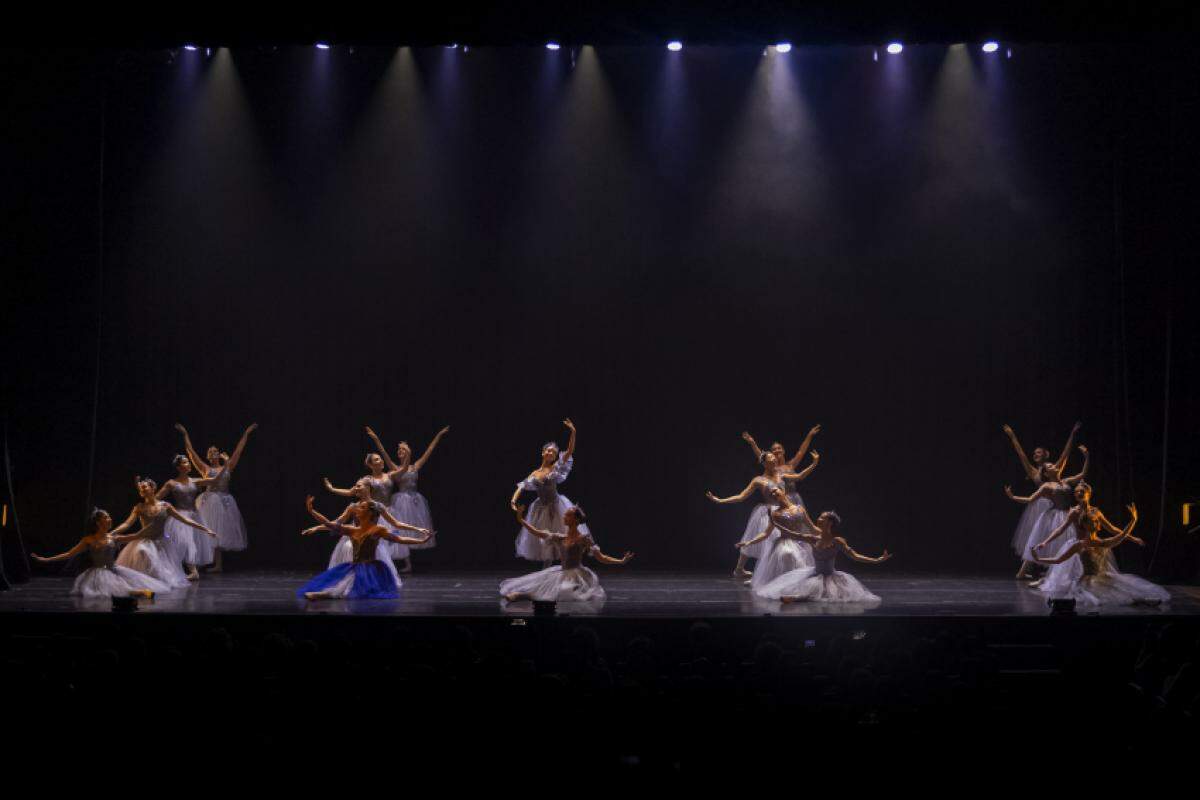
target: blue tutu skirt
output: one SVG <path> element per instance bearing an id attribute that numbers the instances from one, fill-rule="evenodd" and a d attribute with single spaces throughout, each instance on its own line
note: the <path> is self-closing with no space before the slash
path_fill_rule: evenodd
<path id="1" fill-rule="evenodd" d="M 366 598 L 392 599 L 399 597 L 399 585 L 392 573 L 383 562 L 377 560 L 361 563 L 345 563 L 339 564 L 321 573 L 296 592 L 301 597 L 310 592 L 325 592 L 334 597 L 355 599 Z"/>

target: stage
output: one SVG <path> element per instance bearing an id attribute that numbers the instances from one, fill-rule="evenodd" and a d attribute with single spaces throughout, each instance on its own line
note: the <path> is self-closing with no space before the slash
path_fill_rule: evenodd
<path id="1" fill-rule="evenodd" d="M 663 618 L 686 619 L 787 617 L 968 618 L 1042 618 L 1050 616 L 1045 598 L 1011 578 L 997 577 L 859 574 L 866 585 L 882 599 L 876 604 L 782 603 L 757 599 L 748 587 L 721 573 L 611 573 L 600 575 L 608 596 L 603 603 L 561 603 L 556 608 L 557 616 L 609 618 Z M 405 575 L 401 598 L 394 600 L 345 600 L 308 602 L 294 594 L 312 575 L 301 571 L 235 572 L 205 576 L 188 589 L 139 603 L 138 615 L 274 616 L 349 616 L 427 618 L 523 617 L 533 615 L 531 602 L 504 603 L 496 593 L 499 580 L 519 573 L 511 572 L 450 572 Z M 49 613 L 62 614 L 111 613 L 111 602 L 71 597 L 69 577 L 39 577 L 0 595 L 0 615 Z M 1172 602 L 1162 606 L 1105 607 L 1099 612 L 1080 609 L 1080 616 L 1140 618 L 1200 617 L 1200 588 L 1171 586 Z"/>

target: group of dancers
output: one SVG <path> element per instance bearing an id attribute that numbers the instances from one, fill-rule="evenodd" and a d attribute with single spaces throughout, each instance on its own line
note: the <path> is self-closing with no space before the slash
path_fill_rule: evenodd
<path id="1" fill-rule="evenodd" d="M 246 549 L 245 525 L 228 485 L 256 425 L 248 426 L 231 455 L 214 446 L 200 459 L 184 426 L 177 424 L 186 452 L 174 458 L 175 477 L 159 488 L 151 478 L 135 479 L 139 502 L 115 529 L 110 514 L 97 508 L 89 517 L 87 533 L 70 551 L 37 561 L 54 562 L 85 554 L 91 564 L 77 579 L 71 592 L 88 597 L 130 595 L 149 597 L 182 588 L 198 579 L 201 566 L 220 572 L 222 551 Z M 893 557 L 886 549 L 877 558 L 858 553 L 840 533 L 841 517 L 831 509 L 811 516 L 796 487 L 818 467 L 821 455 L 810 447 L 821 426 L 813 426 L 791 459 L 778 441 L 763 451 L 749 433 L 741 434 L 762 467 L 740 493 L 723 498 L 707 491 L 711 502 L 731 505 L 759 495 L 740 540 L 733 576 L 758 597 L 779 602 L 876 603 L 880 599 L 853 576 L 835 568 L 838 553 L 858 563 L 879 564 Z M 1057 460 L 1041 447 L 1028 458 L 1009 425 L 1003 427 L 1036 491 L 1021 497 L 1005 486 L 1008 497 L 1026 505 L 1012 543 L 1023 561 L 1017 577 L 1050 598 L 1071 598 L 1089 606 L 1169 601 L 1169 593 L 1147 580 L 1118 572 L 1111 550 L 1126 541 L 1144 544 L 1132 534 L 1138 511 L 1130 504 L 1126 527 L 1117 529 L 1091 502 L 1092 489 L 1084 480 L 1090 454 L 1080 445 L 1084 461 L 1078 474 L 1063 476 L 1079 427 L 1077 423 Z M 345 490 L 324 479 L 327 490 L 351 501 L 336 518 L 323 516 L 310 495 L 305 506 L 316 523 L 301 535 L 329 532 L 338 537 L 326 570 L 297 590 L 307 600 L 399 597 L 402 574 L 412 570 L 412 551 L 435 547 L 436 538 L 428 503 L 417 489 L 418 475 L 450 428 L 442 428 L 415 462 L 411 446 L 400 441 L 394 461 L 372 428 L 364 429 L 376 448 L 363 460 L 368 472 Z M 573 469 L 578 430 L 567 418 L 568 442 L 565 451 L 552 441 L 542 446 L 539 466 L 517 484 L 509 503 L 519 525 L 514 549 L 518 558 L 540 563 L 541 570 L 500 582 L 499 593 L 505 602 L 529 600 L 596 602 L 606 597 L 597 574 L 584 564 L 585 557 L 606 566 L 627 564 L 635 555 L 607 556 L 596 544 L 583 509 L 557 490 Z M 528 509 L 519 502 L 525 492 L 536 495 Z M 1046 566 L 1045 574 L 1034 580 L 1035 565 Z"/>

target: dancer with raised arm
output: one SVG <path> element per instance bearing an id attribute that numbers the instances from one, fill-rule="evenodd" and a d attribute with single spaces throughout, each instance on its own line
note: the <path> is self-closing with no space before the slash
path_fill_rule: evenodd
<path id="1" fill-rule="evenodd" d="M 1076 436 L 1081 427 L 1081 422 L 1076 422 L 1058 459 L 1051 461 L 1049 451 L 1041 446 L 1034 449 L 1032 461 L 1027 456 L 1011 426 L 1005 424 L 1002 428 L 1014 449 L 1028 479 L 1038 486 L 1048 480 L 1048 474 L 1043 470 L 1047 467 L 1053 467 L 1054 474 L 1061 475 L 1065 469 Z M 1022 560 L 1016 579 L 1032 578 L 1031 569 L 1033 562 L 1030 556 L 1030 546 L 1038 540 L 1033 538 L 1033 528 L 1043 513 L 1052 507 L 1052 497 L 1044 496 L 1030 503 L 1021 515 L 1012 540 L 1014 551 Z"/>
<path id="2" fill-rule="evenodd" d="M 213 481 L 205 478 L 191 479 L 192 461 L 185 455 L 176 455 L 171 463 L 176 468 L 176 476 L 164 484 L 157 492 L 157 499 L 167 499 L 183 515 L 194 522 L 200 522 L 195 502 L 203 489 Z M 212 545 L 199 546 L 197 539 L 203 535 L 195 532 L 191 527 L 171 518 L 166 523 L 165 535 L 173 560 L 182 565 L 189 581 L 199 580 L 198 566 L 212 561 L 201 563 L 199 553 L 212 554 Z M 203 537 L 215 541 L 211 537 Z"/>
<path id="3" fill-rule="evenodd" d="M 386 462 L 394 489 L 389 504 L 389 509 L 395 518 L 413 525 L 434 531 L 428 503 L 417 487 L 418 476 L 442 438 L 450 431 L 447 425 L 437 433 L 420 458 L 412 462 L 412 448 L 405 442 L 400 442 L 397 447 L 397 456 L 399 463 L 393 462 L 372 428 L 367 427 L 366 432 L 376 445 L 378 452 Z M 436 544 L 436 532 L 425 543 L 408 548 L 412 550 L 433 548 Z M 404 557 L 404 572 L 411 571 L 411 556 L 406 553 Z"/>
<path id="4" fill-rule="evenodd" d="M 770 536 L 764 541 L 758 539 L 758 535 L 769 528 L 769 511 L 775 503 L 772 493 L 777 486 L 786 489 L 788 479 L 797 483 L 808 477 L 819 463 L 820 457 L 816 450 L 811 452 L 811 464 L 799 473 L 780 471 L 775 453 L 764 451 L 760 457 L 764 472 L 755 478 L 738 494 L 722 499 L 709 490 L 705 495 L 712 501 L 719 504 L 739 503 L 745 501 L 757 490 L 761 501 L 755 506 L 739 543 L 747 545 L 741 548 L 732 577 L 745 580 L 751 578 L 751 574 L 745 567 L 748 558 L 761 559 L 774 543 L 777 532 L 770 532 Z M 753 545 L 748 544 L 753 540 L 758 540 Z"/>
<path id="5" fill-rule="evenodd" d="M 401 584 L 389 559 L 377 553 L 378 545 L 383 541 L 390 541 L 407 546 L 427 540 L 431 532 L 393 519 L 383 504 L 365 499 L 354 506 L 356 525 L 347 525 L 328 519 L 314 508 L 314 498 L 310 495 L 306 500 L 306 507 L 312 517 L 322 526 L 337 534 L 348 536 L 353 544 L 353 561 L 332 567 L 314 578 L 296 593 L 300 596 L 312 600 L 345 598 L 354 599 L 366 598 L 385 599 L 398 597 Z M 419 538 L 398 536 L 378 521 L 383 517 L 393 529 L 414 531 L 423 535 Z"/>
<path id="6" fill-rule="evenodd" d="M 500 582 L 500 594 L 509 602 L 528 599 L 559 602 L 604 600 L 605 594 L 595 573 L 581 563 L 585 554 L 602 564 L 623 565 L 633 558 L 633 553 L 628 551 L 619 559 L 604 554 L 592 539 L 585 526 L 586 516 L 578 506 L 569 506 L 561 516 L 565 532 L 540 528 L 532 524 L 524 515 L 524 507 L 519 505 L 513 508 L 518 521 L 525 530 L 538 539 L 552 544 L 561 556 L 561 563 L 536 572 Z"/>
<path id="7" fill-rule="evenodd" d="M 1119 529 L 1091 504 L 1092 490 L 1087 483 L 1081 482 L 1075 488 L 1076 505 L 1049 538 L 1035 545 L 1034 551 L 1037 562 L 1051 566 L 1038 591 L 1052 599 L 1071 598 L 1086 606 L 1127 605 L 1138 603 L 1160 603 L 1170 601 L 1169 591 L 1140 577 L 1119 572 L 1111 555 L 1112 549 L 1126 541 L 1144 545 L 1142 540 L 1131 535 L 1137 520 L 1137 510 L 1134 504 L 1127 506 L 1130 518 L 1124 529 Z M 1044 557 L 1039 554 L 1056 539 L 1069 530 L 1074 529 L 1076 539 L 1054 557 Z M 1101 529 L 1113 535 L 1106 538 L 1099 537 Z"/>
<path id="8" fill-rule="evenodd" d="M 784 486 L 777 486 L 771 489 L 771 496 L 776 508 L 768 517 L 767 526 L 758 536 L 750 540 L 737 543 L 739 549 L 755 546 L 767 540 L 771 543 L 765 555 L 759 561 L 750 580 L 745 583 L 753 589 L 759 589 L 782 574 L 798 569 L 815 565 L 811 544 L 796 536 L 787 534 L 772 535 L 777 529 L 775 518 L 784 522 L 789 530 L 803 530 L 813 534 L 814 529 L 806 527 L 803 505 L 792 501 Z"/>
<path id="9" fill-rule="evenodd" d="M 858 563 L 877 564 L 888 560 L 893 556 L 885 549 L 880 557 L 869 557 L 856 552 L 844 538 L 834 534 L 834 525 L 842 523 L 840 517 L 833 511 L 822 512 L 814 522 L 802 506 L 799 514 L 805 529 L 788 527 L 795 519 L 777 514 L 772 514 L 772 520 L 784 536 L 799 538 L 812 546 L 814 564 L 784 574 L 754 590 L 758 596 L 787 603 L 805 601 L 838 602 L 857 602 L 878 601 L 878 597 L 867 589 L 854 577 L 835 568 L 836 557 L 839 551 Z"/>
<path id="10" fill-rule="evenodd" d="M 126 520 L 110 532 L 115 542 L 127 542 L 120 552 L 115 564 L 148 575 L 172 588 L 183 588 L 190 584 L 179 564 L 174 562 L 164 537 L 166 523 L 170 518 L 210 536 L 216 535 L 212 530 L 200 522 L 194 521 L 184 516 L 169 503 L 157 499 L 157 485 L 152 479 L 137 477 L 134 482 L 141 501 L 134 506 Z M 132 527 L 136 521 L 143 527 L 131 535 L 121 536 Z"/>
<path id="11" fill-rule="evenodd" d="M 387 508 L 395 490 L 394 484 L 386 469 L 384 458 L 375 453 L 368 453 L 363 460 L 368 473 L 357 480 L 354 486 L 349 489 L 337 488 L 326 477 L 323 482 L 327 490 L 338 496 L 357 499 L 361 499 L 361 487 L 365 487 L 369 498 Z M 380 556 L 395 561 L 407 561 L 409 557 L 409 547 L 385 539 L 376 545 Z M 344 537 L 336 546 L 330 562 L 331 567 L 341 563 L 348 563 L 353 555 L 352 548 Z M 385 521 L 383 526 L 388 527 L 389 523 Z"/>
<path id="12" fill-rule="evenodd" d="M 778 468 L 786 474 L 794 474 L 797 468 L 807 453 L 815 436 L 820 432 L 822 426 L 816 425 L 811 428 L 799 448 L 791 459 L 787 459 L 784 446 L 778 441 L 773 442 L 768 450 L 775 455 Z M 797 481 L 793 478 L 785 478 L 784 483 L 790 500 L 794 505 L 803 506 L 803 501 L 798 492 L 796 485 Z M 753 437 L 747 432 L 743 432 L 742 437 L 750 446 L 754 453 L 756 459 L 761 465 L 763 452 Z"/>
<path id="13" fill-rule="evenodd" d="M 187 431 L 180 423 L 175 427 L 183 435 L 186 453 L 203 477 L 209 481 L 206 489 L 196 501 L 196 507 L 202 522 L 217 533 L 215 544 L 211 552 L 198 540 L 195 554 L 199 564 L 211 563 L 210 573 L 220 573 L 223 568 L 223 552 L 245 550 L 248 544 L 245 524 L 235 499 L 229 491 L 231 476 L 239 463 L 250 435 L 259 426 L 255 423 L 247 427 L 230 457 L 216 446 L 210 446 L 206 452 L 207 461 L 200 459 L 193 446 Z"/>
<path id="14" fill-rule="evenodd" d="M 112 518 L 106 511 L 97 508 L 89 515 L 86 534 L 68 551 L 48 558 L 32 553 L 32 558 L 40 563 L 52 563 L 66 560 L 85 553 L 90 564 L 76 579 L 70 593 L 87 598 L 136 596 L 146 598 L 153 598 L 155 594 L 170 591 L 171 586 L 149 575 L 115 564 L 117 543 L 135 539 L 137 534 L 116 538 L 112 533 Z"/>
<path id="15" fill-rule="evenodd" d="M 559 558 L 556 539 L 537 536 L 530 532 L 530 527 L 561 534 L 567 531 L 564 519 L 565 511 L 573 505 L 568 497 L 559 493 L 557 487 L 566 480 L 572 468 L 577 438 L 576 427 L 569 418 L 562 422 L 569 431 L 568 448 L 561 452 L 556 442 L 548 442 L 541 448 L 541 465 L 517 485 L 510 501 L 510 507 L 516 512 L 521 494 L 526 491 L 537 493 L 537 498 L 529 508 L 528 518 L 530 525 L 521 525 L 516 540 L 516 557 L 542 563 L 545 568 Z M 586 536 L 591 536 L 585 524 L 580 531 Z"/>
<path id="16" fill-rule="evenodd" d="M 1060 474 L 1056 463 L 1044 463 L 1039 470 L 1042 482 L 1032 495 L 1024 496 L 1015 495 L 1010 486 L 1005 485 L 1006 496 L 1017 502 L 1042 509 L 1029 527 L 1025 551 L 1022 555 L 1023 565 L 1018 577 L 1027 572 L 1027 565 L 1037 562 L 1032 548 L 1052 534 L 1065 519 L 1073 504 L 1075 486 L 1086 477 L 1090 457 L 1088 449 L 1082 445 L 1078 448 L 1085 458 L 1080 473 L 1060 480 Z M 1040 581 L 1032 581 L 1031 586 L 1037 587 Z"/>

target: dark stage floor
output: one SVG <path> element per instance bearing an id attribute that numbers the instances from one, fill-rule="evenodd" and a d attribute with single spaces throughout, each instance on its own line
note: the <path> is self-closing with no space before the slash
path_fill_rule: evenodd
<path id="1" fill-rule="evenodd" d="M 655 617 L 687 618 L 708 617 L 812 616 L 941 617 L 1045 617 L 1049 613 L 1044 598 L 1010 578 L 990 577 L 889 575 L 864 581 L 882 600 L 872 606 L 804 603 L 785 605 L 755 598 L 748 589 L 726 575 L 710 573 L 630 573 L 601 575 L 608 596 L 604 604 L 558 604 L 558 614 L 589 615 L 618 618 Z M 531 603 L 503 604 L 497 594 L 497 582 L 513 573 L 432 573 L 407 576 L 400 600 L 306 602 L 295 597 L 295 590 L 312 576 L 306 572 L 234 572 L 203 577 L 199 583 L 186 590 L 142 603 L 139 614 L 285 615 L 398 615 L 416 617 L 490 617 L 531 614 Z M 69 597 L 70 577 L 41 577 L 0 595 L 0 614 L 32 612 L 110 612 L 110 602 Z M 1200 616 L 1200 588 L 1172 586 L 1172 603 L 1159 607 L 1105 607 L 1102 616 Z"/>

